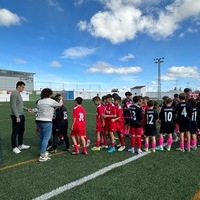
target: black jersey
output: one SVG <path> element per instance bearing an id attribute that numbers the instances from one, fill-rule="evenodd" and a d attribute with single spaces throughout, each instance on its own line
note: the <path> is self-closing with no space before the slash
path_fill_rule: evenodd
<path id="1" fill-rule="evenodd" d="M 156 121 L 158 118 L 158 112 L 155 110 L 153 109 L 149 109 L 145 111 L 145 132 L 154 131 L 156 131 Z"/>
<path id="2" fill-rule="evenodd" d="M 55 109 L 55 115 L 54 124 L 54 128 L 60 130 L 60 131 L 64 129 L 67 129 L 68 127 L 68 115 L 66 107 L 63 104 L 62 106 Z"/>
<path id="3" fill-rule="evenodd" d="M 144 114 L 143 116 L 143 112 L 142 108 L 138 105 L 132 104 L 134 105 L 132 105 L 129 107 L 131 119 L 130 122 L 130 126 L 133 127 L 138 128 L 142 127 L 142 121 Z"/>
<path id="4" fill-rule="evenodd" d="M 160 129 L 160 133 L 172 133 L 174 132 L 175 124 L 175 112 L 173 107 L 172 106 L 168 107 L 166 106 L 162 108 L 159 114 L 159 118 L 161 122 Z"/>
<path id="5" fill-rule="evenodd" d="M 175 108 L 177 116 L 177 121 L 179 125 L 180 132 L 183 132 L 190 131 L 191 125 L 191 120 L 193 109 L 190 103 L 186 102 L 181 102 L 177 104 Z"/>
<path id="6" fill-rule="evenodd" d="M 127 119 L 131 118 L 130 111 L 129 112 L 129 107 L 133 104 L 132 100 L 126 99 L 125 99 L 122 101 L 123 113 L 124 118 L 129 118 Z"/>
<path id="7" fill-rule="evenodd" d="M 196 134 L 198 129 L 198 114 L 199 114 L 197 109 L 195 106 L 193 109 L 191 120 L 191 126 L 190 133 L 192 134 Z"/>

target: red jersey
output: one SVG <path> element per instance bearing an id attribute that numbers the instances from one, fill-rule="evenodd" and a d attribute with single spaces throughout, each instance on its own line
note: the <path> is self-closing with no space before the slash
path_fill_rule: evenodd
<path id="1" fill-rule="evenodd" d="M 114 104 L 112 103 L 108 103 L 107 105 L 106 103 L 105 111 L 105 115 L 116 115 L 116 108 Z M 112 118 L 113 117 L 109 117 L 105 118 L 106 122 L 110 122 Z"/>
<path id="2" fill-rule="evenodd" d="M 116 113 L 117 117 L 115 118 L 120 118 L 116 121 L 117 125 L 122 126 L 120 125 L 124 125 L 123 109 L 121 109 L 123 108 L 119 105 L 114 106 L 116 107 Z"/>
<path id="3" fill-rule="evenodd" d="M 84 108 L 80 105 L 79 105 L 75 107 L 74 106 L 73 113 L 73 119 L 77 118 L 76 119 L 75 122 L 73 126 L 73 131 L 85 130 L 86 126 L 86 113 Z"/>
<path id="4" fill-rule="evenodd" d="M 97 106 L 96 113 L 96 124 L 101 125 L 102 125 L 102 121 L 101 117 L 104 113 L 105 115 L 105 106 L 102 104 L 101 104 Z"/>

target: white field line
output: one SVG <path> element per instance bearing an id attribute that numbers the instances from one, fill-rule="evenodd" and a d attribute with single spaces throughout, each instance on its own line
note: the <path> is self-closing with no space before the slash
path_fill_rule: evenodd
<path id="1" fill-rule="evenodd" d="M 120 162 L 115 163 L 101 169 L 89 175 L 77 180 L 59 187 L 55 189 L 50 192 L 44 194 L 38 197 L 33 199 L 34 200 L 46 200 L 51 198 L 60 194 L 77 186 L 82 185 L 82 184 L 91 180 L 108 172 L 118 167 L 120 167 L 138 159 L 149 154 L 151 152 L 143 152 L 143 153 L 132 157 Z"/>

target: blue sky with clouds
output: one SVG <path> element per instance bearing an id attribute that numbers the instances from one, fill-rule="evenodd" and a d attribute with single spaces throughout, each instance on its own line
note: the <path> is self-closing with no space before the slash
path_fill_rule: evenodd
<path id="1" fill-rule="evenodd" d="M 148 85 L 148 91 L 157 91 L 157 82 L 158 68 L 154 60 L 156 58 L 164 57 L 164 61 L 161 65 L 161 74 L 162 90 L 166 91 L 172 89 L 176 86 L 179 88 L 191 87 L 193 89 L 200 89 L 200 4 L 199 0 L 150 0 L 146 1 L 142 0 L 17 0 L 0 0 L 0 68 L 5 69 L 20 71 L 32 72 L 36 73 L 35 77 L 36 87 L 45 86 L 46 83 L 50 83 L 52 87 L 55 83 L 66 89 L 72 89 L 73 87 L 122 88 L 132 87 L 138 85 Z"/>

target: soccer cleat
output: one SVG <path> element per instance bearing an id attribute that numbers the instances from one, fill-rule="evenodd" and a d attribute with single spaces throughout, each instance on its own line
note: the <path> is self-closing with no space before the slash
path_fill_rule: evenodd
<path id="1" fill-rule="evenodd" d="M 141 154 L 142 152 L 141 148 L 140 150 L 139 148 L 137 151 L 138 154 Z"/>
<path id="2" fill-rule="evenodd" d="M 94 146 L 94 147 L 90 149 L 93 151 L 100 151 L 101 148 L 99 147 Z"/>
<path id="3" fill-rule="evenodd" d="M 57 152 L 57 149 L 53 149 L 53 148 L 48 151 L 48 152 L 52 154 Z"/>
<path id="4" fill-rule="evenodd" d="M 49 157 L 45 155 L 46 156 L 40 156 L 38 160 L 40 162 L 44 162 L 50 160 L 52 158 L 49 158 Z"/>
<path id="5" fill-rule="evenodd" d="M 148 148 L 144 148 L 144 151 L 147 152 L 150 150 Z"/>
<path id="6" fill-rule="evenodd" d="M 18 149 L 21 150 L 29 149 L 31 147 L 29 145 L 21 144 L 23 145 L 20 145 L 19 144 Z"/>
<path id="7" fill-rule="evenodd" d="M 79 151 L 72 151 L 71 154 L 74 155 L 78 155 L 79 153 Z"/>
<path id="8" fill-rule="evenodd" d="M 62 139 L 56 144 L 60 145 L 64 144 L 64 139 Z"/>
<path id="9" fill-rule="evenodd" d="M 121 147 L 121 144 L 118 144 L 115 146 L 120 147 Z"/>
<path id="10" fill-rule="evenodd" d="M 104 149 L 108 149 L 108 145 L 103 145 L 99 148 Z"/>
<path id="11" fill-rule="evenodd" d="M 125 148 L 125 146 L 121 146 L 118 150 L 119 151 L 123 151 Z"/>
<path id="12" fill-rule="evenodd" d="M 87 139 L 86 144 L 87 147 L 89 147 L 91 142 L 89 139 Z"/>
<path id="13" fill-rule="evenodd" d="M 197 150 L 197 146 L 193 145 L 195 146 L 191 146 L 191 149 L 196 150 Z"/>
<path id="14" fill-rule="evenodd" d="M 116 151 L 115 147 L 111 147 L 108 151 L 108 153 L 112 153 Z"/>
<path id="15" fill-rule="evenodd" d="M 184 148 L 179 148 L 181 147 L 175 149 L 178 151 L 185 152 Z"/>
<path id="16" fill-rule="evenodd" d="M 159 146 L 155 148 L 157 149 L 155 150 L 159 151 L 163 151 L 163 147 L 161 146 Z"/>
<path id="17" fill-rule="evenodd" d="M 185 148 L 185 152 L 186 151 L 190 152 L 190 148 Z"/>
<path id="18" fill-rule="evenodd" d="M 22 152 L 18 149 L 20 148 L 15 147 L 14 149 L 13 147 L 13 152 L 16 154 L 18 154 Z"/>
<path id="19" fill-rule="evenodd" d="M 166 147 L 165 147 L 167 151 L 170 151 L 171 149 L 171 147 L 167 145 Z"/>
<path id="20" fill-rule="evenodd" d="M 156 152 L 155 148 L 150 150 L 153 152 L 154 154 Z"/>
<path id="21" fill-rule="evenodd" d="M 131 148 L 127 150 L 130 151 L 128 152 L 135 153 L 135 149 L 133 148 Z"/>

